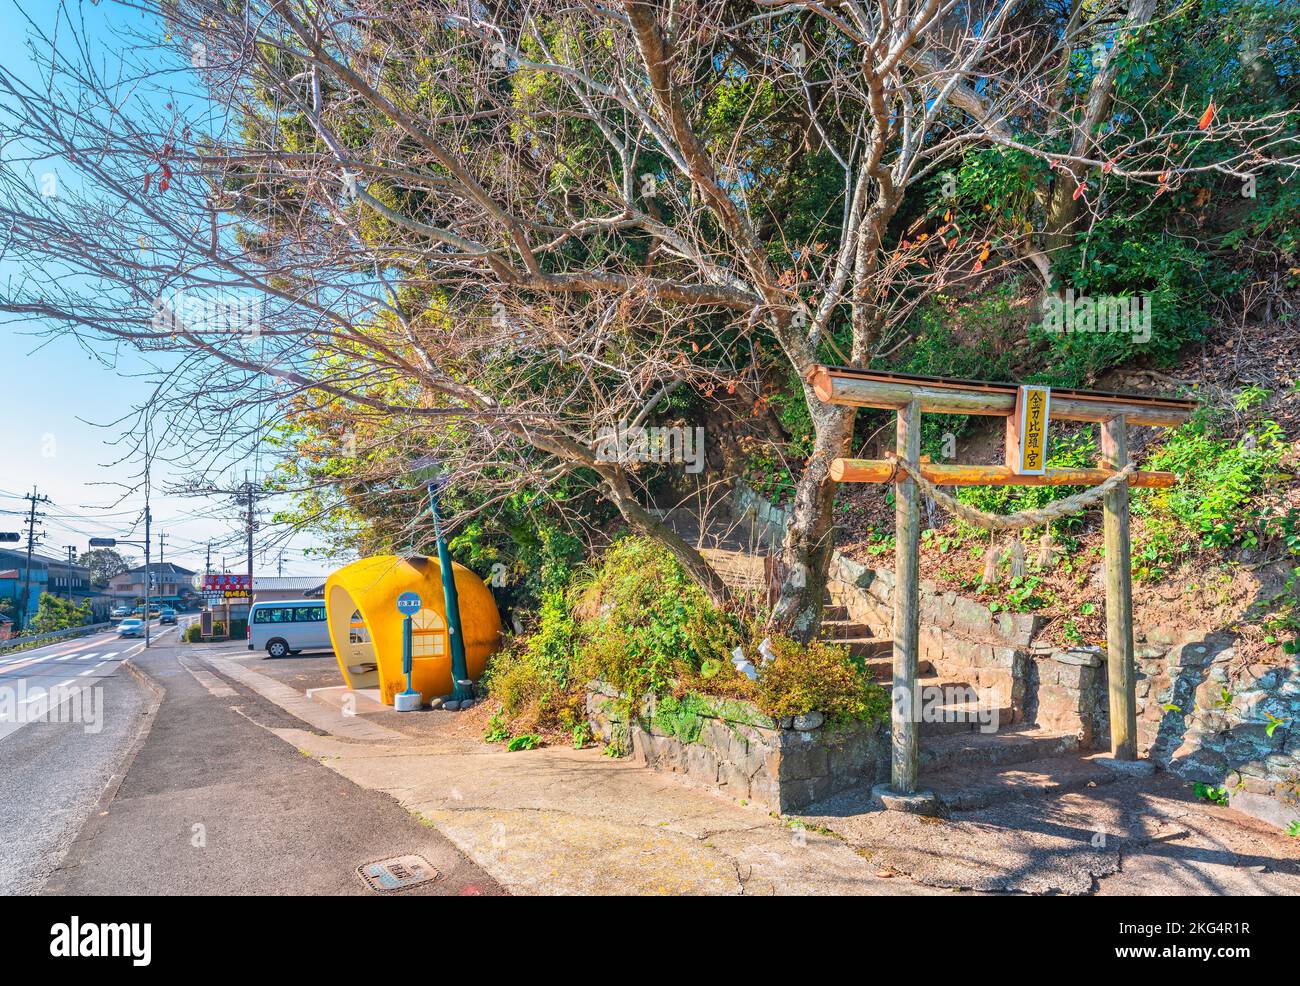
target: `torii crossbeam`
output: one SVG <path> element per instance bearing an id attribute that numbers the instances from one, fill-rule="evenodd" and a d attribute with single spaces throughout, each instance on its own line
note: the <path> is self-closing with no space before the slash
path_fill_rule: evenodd
<path id="1" fill-rule="evenodd" d="M 897 410 L 896 456 L 933 485 L 1098 485 L 1129 465 L 1127 425 L 1170 427 L 1184 423 L 1195 410 L 1195 401 L 922 376 L 838 367 L 814 366 L 806 376 L 817 396 L 825 403 Z M 1177 481 L 1173 473 L 1137 471 L 1106 493 L 1103 501 L 1106 571 L 1107 661 L 1112 756 L 1117 760 L 1136 760 L 1136 704 L 1133 644 L 1128 486 L 1166 489 Z M 891 460 L 836 459 L 831 465 L 830 478 L 840 482 L 896 483 L 896 560 L 894 608 L 893 679 L 895 693 L 916 696 L 919 630 L 919 494 L 916 481 Z M 1006 418 L 1006 457 L 1003 465 L 934 464 L 920 461 L 921 413 L 972 414 Z M 1048 423 L 1053 419 L 1100 423 L 1100 460 L 1097 469 L 1046 469 Z M 891 793 L 903 800 L 917 795 L 918 702 L 909 703 L 913 714 L 902 715 L 896 700 L 892 715 Z"/>

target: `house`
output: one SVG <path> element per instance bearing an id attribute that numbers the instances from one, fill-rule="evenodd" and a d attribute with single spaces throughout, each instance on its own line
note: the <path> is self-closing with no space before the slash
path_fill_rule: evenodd
<path id="1" fill-rule="evenodd" d="M 92 585 L 89 568 L 64 559 L 40 556 L 47 566 L 48 580 L 45 591 L 71 601 L 76 605 L 89 604 L 96 622 L 106 621 L 114 602 L 107 592 Z"/>
<path id="2" fill-rule="evenodd" d="M 49 560 L 34 553 L 31 560 L 30 581 L 27 590 L 25 614 L 20 612 L 28 569 L 26 550 L 0 549 L 0 608 L 5 609 L 21 629 L 38 612 L 41 593 L 47 591 L 49 579 Z"/>
<path id="3" fill-rule="evenodd" d="M 192 583 L 195 572 L 170 562 L 153 562 L 147 566 L 141 565 L 113 577 L 109 582 L 108 594 L 116 605 L 133 605 L 143 602 L 147 592 L 150 599 L 164 605 L 183 603 L 194 595 Z"/>

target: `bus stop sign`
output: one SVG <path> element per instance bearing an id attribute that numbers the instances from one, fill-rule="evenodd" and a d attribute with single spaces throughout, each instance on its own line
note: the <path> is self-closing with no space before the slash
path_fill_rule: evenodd
<path id="1" fill-rule="evenodd" d="M 400 595 L 397 601 L 397 609 L 403 614 L 409 616 L 413 615 L 421 609 L 422 603 L 419 595 L 412 592 L 405 592 Z"/>

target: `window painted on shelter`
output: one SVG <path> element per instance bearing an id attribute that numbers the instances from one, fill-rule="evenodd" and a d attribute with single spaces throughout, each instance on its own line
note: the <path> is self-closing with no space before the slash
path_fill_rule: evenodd
<path id="1" fill-rule="evenodd" d="M 446 643 L 445 624 L 441 616 L 433 609 L 423 608 L 412 617 L 412 658 L 441 656 L 445 653 Z"/>
<path id="2" fill-rule="evenodd" d="M 349 644 L 362 644 L 371 642 L 367 627 L 359 610 L 354 610 L 349 622 Z"/>

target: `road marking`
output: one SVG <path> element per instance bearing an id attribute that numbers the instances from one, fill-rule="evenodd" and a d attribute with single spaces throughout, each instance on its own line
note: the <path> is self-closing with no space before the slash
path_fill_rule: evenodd
<path id="1" fill-rule="evenodd" d="M 78 677 L 84 677 L 92 674 L 97 671 L 109 662 L 104 661 L 93 667 L 87 669 L 79 673 Z"/>

